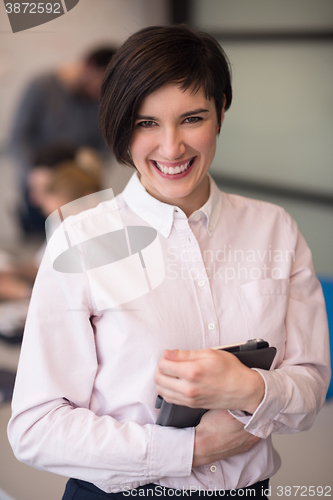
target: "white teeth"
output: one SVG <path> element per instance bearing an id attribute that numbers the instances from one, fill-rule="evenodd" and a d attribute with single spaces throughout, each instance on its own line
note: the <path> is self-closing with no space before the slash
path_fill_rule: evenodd
<path id="1" fill-rule="evenodd" d="M 158 162 L 156 161 L 155 160 L 155 164 L 160 171 L 165 174 L 172 175 L 182 173 L 188 169 L 190 165 L 190 161 L 182 165 L 174 167 L 170 167 L 164 166 Z"/>

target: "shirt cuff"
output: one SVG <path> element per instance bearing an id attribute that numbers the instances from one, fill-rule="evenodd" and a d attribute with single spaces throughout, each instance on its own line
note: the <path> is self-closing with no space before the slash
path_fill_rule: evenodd
<path id="1" fill-rule="evenodd" d="M 148 467 L 149 476 L 151 483 L 164 476 L 179 477 L 189 477 L 191 473 L 193 458 L 194 445 L 195 427 L 190 428 L 180 429 L 170 427 L 166 427 L 157 425 L 153 425 L 150 453 L 150 459 Z"/>
<path id="2" fill-rule="evenodd" d="M 276 371 L 270 371 L 258 369 L 253 369 L 256 371 L 262 376 L 265 384 L 265 392 L 262 400 L 253 415 L 249 415 L 245 412 L 238 410 L 228 410 L 234 417 L 245 425 L 244 429 L 252 434 L 263 439 L 267 438 L 272 432 L 277 431 L 280 425 L 279 422 L 275 421 L 276 416 L 283 410 L 287 403 L 287 398 L 281 379 Z"/>

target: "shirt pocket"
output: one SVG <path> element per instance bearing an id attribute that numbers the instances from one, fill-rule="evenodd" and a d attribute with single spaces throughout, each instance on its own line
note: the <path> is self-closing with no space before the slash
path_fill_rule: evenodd
<path id="1" fill-rule="evenodd" d="M 238 296 L 241 303 L 243 315 L 245 320 L 249 339 L 256 338 L 260 338 L 267 341 L 270 346 L 274 346 L 277 350 L 277 354 L 273 364 L 273 368 L 280 364 L 284 356 L 286 337 L 285 321 L 287 312 L 289 292 L 289 279 L 265 279 L 253 281 L 237 287 Z"/>

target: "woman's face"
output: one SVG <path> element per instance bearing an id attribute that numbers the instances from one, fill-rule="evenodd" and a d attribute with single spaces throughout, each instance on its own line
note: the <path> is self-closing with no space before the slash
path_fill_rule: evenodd
<path id="1" fill-rule="evenodd" d="M 184 91 L 176 85 L 170 84 L 164 86 L 144 99 L 139 110 L 130 144 L 130 150 L 134 164 L 141 175 L 140 181 L 149 193 L 160 201 L 180 207 L 188 216 L 203 205 L 209 197 L 209 182 L 207 174 L 208 169 L 214 157 L 216 148 L 216 138 L 219 127 L 214 99 L 208 100 L 201 89 L 194 94 L 189 90 Z M 224 117 L 223 110 L 221 124 Z"/>
<path id="2" fill-rule="evenodd" d="M 53 177 L 53 172 L 51 168 L 42 166 L 38 166 L 31 170 L 29 174 L 28 179 L 29 197 L 31 202 L 34 206 L 41 207 L 44 200 L 46 188 L 51 181 Z"/>

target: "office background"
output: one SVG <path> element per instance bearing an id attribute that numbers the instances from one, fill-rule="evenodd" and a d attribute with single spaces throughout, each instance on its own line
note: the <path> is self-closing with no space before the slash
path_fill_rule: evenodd
<path id="1" fill-rule="evenodd" d="M 47 24 L 25 31 L 13 34 L 2 2 L 0 6 L 0 88 L 1 102 L 0 125 L 0 247 L 15 251 L 22 243 L 22 237 L 13 219 L 18 196 L 15 167 L 6 151 L 9 130 L 20 95 L 27 82 L 36 75 L 78 58 L 92 46 L 109 41 L 119 45 L 132 33 L 145 26 L 186 21 L 216 36 L 230 58 L 233 75 L 234 101 L 226 115 L 211 172 L 223 190 L 270 201 L 286 208 L 296 220 L 312 250 L 317 273 L 330 283 L 333 278 L 333 46 L 333 0 L 80 0 L 77 6 L 65 15 Z M 333 439 L 331 429 L 333 418 L 333 402 L 331 397 L 325 405 L 312 429 L 303 434 L 274 437 L 274 442 L 282 457 L 282 468 L 272 481 L 272 498 L 278 498 L 276 486 L 332 486 Z M 0 500 L 55 500 L 60 498 L 67 479 L 29 468 L 17 462 L 13 456 L 6 438 L 6 426 L 10 413 L 9 404 L 0 406 Z M 131 172 L 113 164 L 108 167 L 107 179 L 116 194 L 125 184 Z M 0 366 L 15 367 L 19 356 L 19 347 L 0 344 Z"/>

